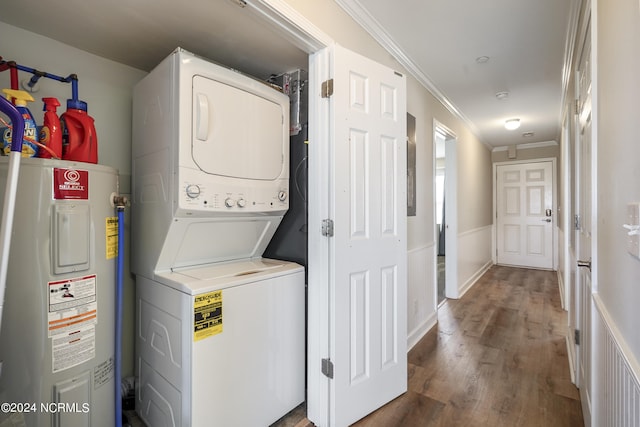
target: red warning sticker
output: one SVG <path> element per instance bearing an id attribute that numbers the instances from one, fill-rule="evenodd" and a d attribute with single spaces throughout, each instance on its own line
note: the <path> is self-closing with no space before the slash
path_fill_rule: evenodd
<path id="1" fill-rule="evenodd" d="M 67 169 L 59 168 L 53 168 L 53 196 L 54 200 L 88 200 L 89 190 L 89 176 L 88 171 L 84 170 Z"/>

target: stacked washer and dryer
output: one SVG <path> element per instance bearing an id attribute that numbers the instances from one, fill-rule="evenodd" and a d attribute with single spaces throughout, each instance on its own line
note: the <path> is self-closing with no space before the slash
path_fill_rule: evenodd
<path id="1" fill-rule="evenodd" d="M 305 287 L 304 268 L 294 263 L 260 258 L 289 206 L 289 97 L 261 82 L 177 48 L 134 88 L 132 270 L 137 276 L 136 369 L 139 380 L 135 410 L 149 426 L 268 426 L 305 400 Z"/>

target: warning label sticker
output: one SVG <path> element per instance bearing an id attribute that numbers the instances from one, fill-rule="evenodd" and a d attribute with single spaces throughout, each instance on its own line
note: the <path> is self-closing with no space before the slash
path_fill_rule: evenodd
<path id="1" fill-rule="evenodd" d="M 76 366 L 95 357 L 95 327 L 97 319 L 96 274 L 81 277 L 48 282 L 48 335 L 52 340 L 52 364 L 54 373 Z"/>
<path id="2" fill-rule="evenodd" d="M 90 360 L 95 357 L 95 325 L 81 326 L 74 331 L 67 334 L 62 334 L 52 337 L 52 362 L 53 374 L 83 363 Z"/>
<path id="3" fill-rule="evenodd" d="M 194 297 L 194 342 L 222 333 L 223 329 L 222 304 L 222 290 L 209 293 Z"/>
<path id="4" fill-rule="evenodd" d="M 118 256 L 118 217 L 106 217 L 106 259 L 112 259 Z"/>

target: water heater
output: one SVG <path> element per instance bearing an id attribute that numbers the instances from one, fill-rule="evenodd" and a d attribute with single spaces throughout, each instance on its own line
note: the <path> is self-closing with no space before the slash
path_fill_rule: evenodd
<path id="1" fill-rule="evenodd" d="M 94 426 L 110 426 L 115 424 L 114 394 L 115 284 L 117 245 L 117 218 L 111 205 L 111 195 L 118 191 L 117 172 L 108 166 L 24 157 L 21 162 L 12 236 L 4 307 L 0 333 L 0 401 L 3 405 L 0 415 L 0 426 L 59 427 Z M 8 162 L 3 156 L 0 160 L 0 204 L 3 198 Z"/>

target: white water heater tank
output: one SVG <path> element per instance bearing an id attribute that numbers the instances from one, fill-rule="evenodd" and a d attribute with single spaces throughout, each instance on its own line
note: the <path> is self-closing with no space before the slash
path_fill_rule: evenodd
<path id="1" fill-rule="evenodd" d="M 115 334 L 115 284 L 117 245 L 117 217 L 110 201 L 112 193 L 118 192 L 117 172 L 109 167 L 92 164 L 32 158 L 21 159 L 2 323 L 0 333 L 0 401 L 3 405 L 0 415 L 0 427 L 14 426 L 47 427 L 115 426 L 114 362 Z M 8 158 L 3 156 L 0 160 L 0 204 L 2 203 L 7 176 Z"/>

